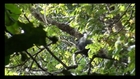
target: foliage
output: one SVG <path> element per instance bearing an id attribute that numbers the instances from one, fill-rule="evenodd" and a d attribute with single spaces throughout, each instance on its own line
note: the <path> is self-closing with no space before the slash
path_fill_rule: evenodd
<path id="1" fill-rule="evenodd" d="M 5 34 L 5 75 L 50 75 L 54 74 L 58 76 L 63 75 L 88 75 L 89 69 L 90 68 L 92 75 L 135 75 L 135 4 L 80 4 L 74 3 L 72 4 L 5 4 L 5 29 L 6 27 Z M 89 54 L 89 61 L 94 55 L 99 54 L 102 48 L 104 53 L 106 51 L 105 56 L 112 57 L 107 59 L 104 57 L 98 57 L 98 56 L 91 61 L 91 66 L 92 67 L 88 67 L 87 63 L 82 55 L 78 55 L 75 59 L 79 60 L 78 67 L 74 69 L 68 69 L 70 70 L 65 69 L 65 65 L 69 66 L 73 65 L 72 58 L 72 54 L 77 51 L 77 48 L 74 46 L 76 37 L 73 36 L 65 32 L 55 25 L 53 24 L 46 24 L 40 21 L 34 17 L 30 11 L 30 7 L 33 7 L 44 16 L 53 20 L 61 24 L 62 23 L 70 25 L 70 26 L 80 33 L 87 32 L 89 33 L 88 39 L 91 39 L 94 43 L 85 47 L 90 49 Z M 117 60 L 111 60 L 115 58 Z M 81 56 L 83 58 L 80 60 Z"/>

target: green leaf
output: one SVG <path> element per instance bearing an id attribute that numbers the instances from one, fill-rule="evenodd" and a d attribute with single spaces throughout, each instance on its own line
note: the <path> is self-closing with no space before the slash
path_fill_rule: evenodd
<path id="1" fill-rule="evenodd" d="M 13 19 L 15 20 L 13 21 L 18 21 L 18 18 L 21 13 L 20 9 L 14 4 L 5 4 L 5 7 L 7 11 L 11 11 L 7 14 Z"/>
<path id="2" fill-rule="evenodd" d="M 5 51 L 6 55 L 9 55 L 13 53 L 14 52 L 19 52 L 24 51 L 33 46 L 33 42 L 29 41 L 30 39 L 29 37 L 28 39 L 28 34 L 17 34 L 19 35 L 14 35 L 10 38 L 6 41 L 8 42 L 5 42 Z"/>
<path id="3" fill-rule="evenodd" d="M 10 26 L 10 25 L 14 24 L 14 20 L 13 22 L 11 18 L 10 20 L 10 18 L 6 12 L 5 13 L 5 24 L 6 26 Z"/>
<path id="4" fill-rule="evenodd" d="M 15 28 L 17 24 L 18 25 L 23 28 L 24 31 L 25 29 L 25 33 L 23 34 L 14 35 L 5 42 L 5 47 L 6 55 L 9 55 L 13 53 L 14 52 L 19 52 L 24 51 L 33 46 L 33 44 L 40 45 L 46 45 L 46 39 L 45 41 L 46 36 L 46 32 L 43 30 L 43 26 L 40 25 L 39 27 L 35 28 L 34 28 L 32 23 L 25 24 L 23 23 L 17 22 L 15 26 L 14 26 Z M 12 28 L 8 27 L 11 29 L 9 29 L 11 32 L 15 30 L 16 29 Z"/>
<path id="5" fill-rule="evenodd" d="M 13 13 L 20 14 L 21 12 L 19 8 L 14 4 L 5 4 L 5 8 L 9 10 Z"/>
<path id="6" fill-rule="evenodd" d="M 33 30 L 35 29 L 32 23 L 27 23 L 27 24 L 19 22 L 18 20 L 16 24 L 16 25 L 20 27 L 25 31 L 23 32 L 30 34 L 32 31 Z"/>
<path id="7" fill-rule="evenodd" d="M 33 44 L 40 45 L 46 45 L 46 32 L 44 31 L 42 26 L 40 24 L 40 26 L 34 29 L 32 29 L 32 41 L 35 43 Z"/>
<path id="8" fill-rule="evenodd" d="M 123 5 L 120 6 L 120 11 L 125 11 L 125 6 Z"/>
<path id="9" fill-rule="evenodd" d="M 106 64 L 106 69 L 109 69 L 112 65 L 114 61 L 108 61 Z"/>
<path id="10" fill-rule="evenodd" d="M 6 28 L 10 33 L 15 34 L 20 34 L 21 32 L 21 31 L 18 25 L 17 24 L 17 23 L 12 24 L 14 25 L 8 26 Z"/>

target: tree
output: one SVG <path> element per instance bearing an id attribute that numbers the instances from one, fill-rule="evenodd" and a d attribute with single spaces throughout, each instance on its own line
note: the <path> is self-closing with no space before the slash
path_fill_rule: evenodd
<path id="1" fill-rule="evenodd" d="M 87 75 L 135 75 L 135 4 L 78 4 L 73 4 L 5 4 L 5 75 L 44 75 L 48 76 L 52 75 L 57 76 L 64 75 L 62 76 L 72 75 L 70 76 Z M 88 56 L 87 60 L 90 60 L 85 62 L 85 58 L 80 54 L 76 55 L 76 60 L 77 64 L 75 66 L 72 59 L 73 54 L 78 50 L 75 45 L 76 41 L 75 40 L 80 38 L 83 36 L 82 32 L 86 32 L 89 34 L 88 39 L 90 39 L 94 42 L 91 44 L 86 46 L 86 48 L 90 48 L 90 51 L 88 52 Z"/>

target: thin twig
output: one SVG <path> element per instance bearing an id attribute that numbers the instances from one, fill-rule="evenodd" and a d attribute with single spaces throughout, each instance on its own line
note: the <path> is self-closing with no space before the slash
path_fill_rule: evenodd
<path id="1" fill-rule="evenodd" d="M 57 58 L 47 46 L 44 46 L 44 48 L 46 48 L 49 53 L 59 62 L 67 69 L 68 67 L 58 58 Z"/>
<path id="2" fill-rule="evenodd" d="M 94 58 L 99 58 L 106 59 L 119 62 L 127 63 L 128 65 L 128 63 L 124 61 L 120 61 L 115 59 L 114 58 L 105 56 L 93 55 L 89 63 L 89 69 L 87 74 L 90 75 L 91 67 L 91 62 L 92 62 Z"/>
<path id="3" fill-rule="evenodd" d="M 111 26 L 116 23 L 119 22 L 126 13 L 129 8 L 131 5 L 130 3 L 124 13 L 120 16 L 118 20 L 116 21 L 112 20 L 114 21 L 108 26 Z"/>
<path id="4" fill-rule="evenodd" d="M 111 13 L 109 7 L 108 3 L 107 5 L 106 3 L 106 7 L 109 13 Z"/>
<path id="5" fill-rule="evenodd" d="M 113 19 L 113 22 L 108 26 L 110 27 L 114 24 L 120 21 L 122 18 L 124 16 L 131 5 L 130 3 L 127 8 L 123 14 L 119 17 L 120 18 L 116 20 L 118 21 L 114 21 Z M 108 44 L 106 43 L 103 48 Z M 120 32 L 122 29 L 122 28 L 118 31 Z M 109 37 L 106 38 L 109 39 Z M 118 32 L 117 33 L 118 35 Z M 116 36 L 116 33 L 115 34 Z"/>
<path id="6" fill-rule="evenodd" d="M 15 66 L 11 66 L 9 67 L 5 66 L 5 68 L 17 68 L 15 67 L 26 65 L 24 64 L 28 61 L 26 61 L 21 64 L 19 64 Z"/>
<path id="7" fill-rule="evenodd" d="M 34 58 L 36 58 L 38 54 L 44 50 L 46 48 L 41 48 L 43 49 L 39 49 L 41 50 L 36 53 Z M 29 72 L 34 62 L 33 60 L 29 68 Z"/>
<path id="8" fill-rule="evenodd" d="M 25 14 L 24 12 L 24 14 L 24 16 L 29 23 L 32 23 L 30 21 Z M 22 11 L 23 13 L 24 11 L 23 9 Z"/>
<path id="9" fill-rule="evenodd" d="M 90 60 L 88 66 L 89 64 L 89 69 L 87 73 L 89 75 L 90 75 L 91 67 L 91 62 L 94 60 L 95 56 L 94 54 Z"/>
<path id="10" fill-rule="evenodd" d="M 42 68 L 36 60 L 35 58 L 34 60 L 34 58 L 31 54 L 26 51 L 25 51 L 35 63 L 36 63 L 38 67 L 44 71 L 48 71 L 47 70 Z"/>
<path id="11" fill-rule="evenodd" d="M 82 55 L 77 62 L 79 63 L 80 61 L 84 56 Z"/>
<path id="12" fill-rule="evenodd" d="M 131 14 L 129 18 L 125 24 L 124 25 L 124 26 L 129 22 L 132 17 L 132 15 L 134 11 L 132 9 Z M 119 33 L 124 27 L 122 27 L 115 35 Z"/>

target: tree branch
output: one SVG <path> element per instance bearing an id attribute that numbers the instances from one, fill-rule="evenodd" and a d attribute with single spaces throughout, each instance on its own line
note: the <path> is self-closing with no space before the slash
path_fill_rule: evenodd
<path id="1" fill-rule="evenodd" d="M 119 17 L 120 18 L 116 20 L 118 21 L 114 21 L 113 19 L 113 22 L 108 26 L 110 27 L 114 24 L 120 21 L 122 18 L 124 16 L 131 5 L 130 3 L 127 8 L 123 14 Z"/>
<path id="2" fill-rule="evenodd" d="M 34 58 L 36 58 L 39 53 L 45 49 L 46 48 L 41 49 L 39 49 L 41 50 L 36 53 Z M 29 72 L 30 71 L 34 62 L 34 60 L 33 60 L 29 68 Z"/>
<path id="3" fill-rule="evenodd" d="M 94 54 L 90 60 L 89 64 L 87 65 L 89 65 L 89 69 L 87 73 L 89 75 L 90 75 L 91 67 L 92 66 L 91 63 L 94 59 L 95 58 L 99 58 L 106 59 L 119 62 L 127 63 L 128 64 L 127 62 L 123 61 L 119 60 L 121 61 L 115 59 L 110 56 L 111 57 L 107 56 L 101 55 L 103 56 L 101 56 L 97 54 L 95 56 Z"/>
<path id="4" fill-rule="evenodd" d="M 91 67 L 91 62 L 94 60 L 95 56 L 96 55 L 93 55 L 89 62 L 88 67 L 89 65 L 89 69 L 87 73 L 89 75 L 90 75 Z"/>
<path id="5" fill-rule="evenodd" d="M 46 19 L 48 23 L 56 26 L 63 31 L 77 38 L 79 38 L 83 36 L 82 34 L 76 31 L 75 30 L 75 29 L 64 23 L 60 23 L 56 21 L 51 19 L 48 17 L 46 17 Z M 34 8 L 30 8 L 30 11 L 34 17 L 45 24 L 44 20 L 43 16 L 44 18 L 43 14 L 42 14 L 35 9 Z"/>
<path id="6" fill-rule="evenodd" d="M 44 48 L 46 48 L 49 53 L 59 62 L 67 69 L 68 68 L 60 59 L 55 56 L 47 46 L 44 46 Z"/>
<path id="7" fill-rule="evenodd" d="M 35 58 L 34 60 L 34 58 L 31 54 L 26 51 L 25 51 L 35 63 L 36 63 L 38 67 L 44 71 L 48 71 L 47 70 L 42 68 L 36 60 Z"/>

